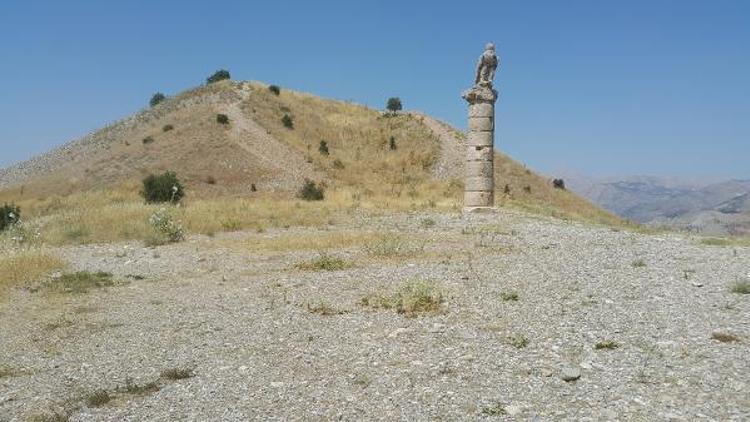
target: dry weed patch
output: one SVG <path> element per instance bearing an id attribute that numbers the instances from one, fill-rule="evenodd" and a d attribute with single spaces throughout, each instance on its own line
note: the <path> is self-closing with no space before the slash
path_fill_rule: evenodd
<path id="1" fill-rule="evenodd" d="M 65 261 L 50 253 L 40 249 L 28 249 L 26 250 L 14 250 L 3 252 L 4 256 L 0 257 L 0 297 L 11 287 L 24 283 L 34 282 L 39 280 L 57 270 L 63 269 L 66 265 Z"/>

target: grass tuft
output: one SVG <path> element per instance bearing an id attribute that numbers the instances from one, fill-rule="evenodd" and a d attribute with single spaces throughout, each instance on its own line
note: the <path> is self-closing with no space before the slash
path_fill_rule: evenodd
<path id="1" fill-rule="evenodd" d="M 141 385 L 135 383 L 133 379 L 128 376 L 125 381 L 125 386 L 124 391 L 129 394 L 136 395 L 144 395 L 153 393 L 160 390 L 160 388 L 156 382 L 151 382 Z"/>
<path id="2" fill-rule="evenodd" d="M 171 368 L 165 370 L 161 372 L 160 377 L 169 380 L 180 380 L 190 378 L 194 376 L 193 370 L 188 368 Z"/>
<path id="3" fill-rule="evenodd" d="M 730 286 L 730 290 L 732 293 L 741 294 L 750 294 L 750 280 L 740 280 Z"/>
<path id="4" fill-rule="evenodd" d="M 529 343 L 530 342 L 528 338 L 522 334 L 514 334 L 508 337 L 508 339 L 509 343 L 514 347 L 519 349 L 527 347 Z"/>
<path id="5" fill-rule="evenodd" d="M 99 407 L 104 405 L 108 403 L 112 398 L 106 390 L 97 390 L 87 396 L 85 400 L 86 404 L 90 407 Z"/>
<path id="6" fill-rule="evenodd" d="M 393 295 L 387 296 L 368 296 L 361 299 L 360 304 L 363 306 L 375 308 L 392 309 L 398 313 L 410 317 L 414 317 L 424 315 L 433 315 L 439 313 L 443 310 L 442 306 L 444 301 L 442 290 L 435 282 L 429 280 L 417 279 L 404 281 Z"/>
<path id="7" fill-rule="evenodd" d="M 55 290 L 59 290 L 68 293 L 87 293 L 90 289 L 107 287 L 114 285 L 111 273 L 103 272 L 98 272 L 81 271 L 74 273 L 67 273 L 62 275 L 58 278 L 49 282 L 48 286 Z"/>
<path id="8" fill-rule="evenodd" d="M 503 416 L 507 414 L 505 407 L 500 403 L 496 403 L 493 405 L 484 407 L 482 410 L 482 414 L 488 416 Z"/>
<path id="9" fill-rule="evenodd" d="M 632 267 L 637 268 L 642 268 L 647 266 L 645 260 L 641 259 L 636 259 L 638 260 L 634 260 L 631 264 Z"/>
<path id="10" fill-rule="evenodd" d="M 604 341 L 597 342 L 594 347 L 595 350 L 613 350 L 619 348 L 620 345 L 616 342 L 611 340 L 602 340 Z"/>
<path id="11" fill-rule="evenodd" d="M 419 255 L 424 252 L 425 242 L 420 242 L 406 239 L 396 234 L 390 233 L 386 233 L 372 241 L 365 244 L 364 251 L 373 256 L 382 258 L 395 257 L 406 257 Z"/>
<path id="12" fill-rule="evenodd" d="M 503 292 L 501 293 L 501 297 L 503 301 L 518 301 L 519 299 L 519 295 L 517 292 L 513 291 L 508 291 L 510 292 Z"/>
<path id="13" fill-rule="evenodd" d="M 351 267 L 351 263 L 341 258 L 333 257 L 323 253 L 321 256 L 313 260 L 295 264 L 296 269 L 311 271 L 340 271 Z"/>
<path id="14" fill-rule="evenodd" d="M 740 342 L 740 337 L 736 335 L 726 332 L 716 331 L 712 333 L 711 338 L 720 342 L 725 343 L 729 343 Z"/>

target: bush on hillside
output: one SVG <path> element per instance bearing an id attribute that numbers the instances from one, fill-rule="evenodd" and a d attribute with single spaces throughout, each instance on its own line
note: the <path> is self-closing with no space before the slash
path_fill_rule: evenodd
<path id="1" fill-rule="evenodd" d="M 17 223 L 20 219 L 20 208 L 12 204 L 4 204 L 4 206 L 0 207 L 0 232 L 1 232 L 13 225 Z"/>
<path id="2" fill-rule="evenodd" d="M 303 187 L 299 190 L 298 197 L 301 199 L 308 201 L 318 201 L 324 199 L 324 190 L 322 186 L 319 186 L 314 182 L 308 179 L 309 180 L 305 180 Z"/>
<path id="3" fill-rule="evenodd" d="M 164 133 L 172 130 L 174 129 L 174 126 L 170 124 L 166 124 L 168 125 L 164 125 L 162 129 Z"/>
<path id="4" fill-rule="evenodd" d="M 229 71 L 222 69 L 217 71 L 212 75 L 206 79 L 207 84 L 211 84 L 219 81 L 231 79 L 231 75 L 230 75 Z"/>
<path id="5" fill-rule="evenodd" d="M 323 155 L 327 156 L 329 155 L 329 151 L 327 143 L 325 140 L 321 140 L 318 149 L 320 154 Z"/>
<path id="6" fill-rule="evenodd" d="M 150 106 L 153 107 L 162 102 L 166 99 L 166 97 L 163 93 L 159 92 L 156 92 L 151 98 L 149 102 Z"/>
<path id="7" fill-rule="evenodd" d="M 216 119 L 217 123 L 225 125 L 229 124 L 229 119 L 227 115 L 225 114 L 217 114 Z"/>
<path id="8" fill-rule="evenodd" d="M 402 110 L 402 103 L 399 97 L 392 97 L 387 100 L 386 109 L 391 112 L 395 113 Z"/>
<path id="9" fill-rule="evenodd" d="M 271 92 L 278 96 L 279 94 L 280 96 L 280 87 L 276 85 L 270 85 L 268 88 Z"/>
<path id="10" fill-rule="evenodd" d="M 389 142 L 389 149 L 392 150 L 396 150 L 397 148 L 395 137 L 391 136 Z"/>
<path id="11" fill-rule="evenodd" d="M 151 174 L 143 180 L 143 189 L 141 193 L 147 203 L 163 203 L 167 202 L 177 204 L 184 196 L 184 189 L 174 172 L 168 171 L 160 175 Z"/>
<path id="12" fill-rule="evenodd" d="M 294 128 L 294 123 L 292 118 L 289 114 L 285 114 L 282 118 L 282 123 L 285 128 L 292 129 Z"/>
<path id="13" fill-rule="evenodd" d="M 146 239 L 147 246 L 155 246 L 170 243 L 175 243 L 184 240 L 185 236 L 185 231 L 180 221 L 175 220 L 171 213 L 166 209 L 162 208 L 149 217 L 149 224 L 155 231 L 154 236 Z"/>
<path id="14" fill-rule="evenodd" d="M 554 179 L 553 182 L 553 187 L 557 189 L 565 190 L 566 188 L 565 183 L 563 179 Z"/>
<path id="15" fill-rule="evenodd" d="M 149 144 L 154 142 L 154 138 L 151 136 L 146 136 L 142 141 L 142 142 L 144 145 Z"/>

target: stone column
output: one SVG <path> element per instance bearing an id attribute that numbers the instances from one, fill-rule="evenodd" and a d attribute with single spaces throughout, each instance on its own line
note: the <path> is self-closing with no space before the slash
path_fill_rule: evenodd
<path id="1" fill-rule="evenodd" d="M 490 208 L 494 206 L 494 123 L 495 118 L 494 107 L 497 97 L 497 93 L 490 84 L 485 85 L 477 85 L 463 93 L 463 98 L 469 103 L 468 112 L 468 131 L 466 159 L 466 169 L 464 203 L 464 209 Z"/>

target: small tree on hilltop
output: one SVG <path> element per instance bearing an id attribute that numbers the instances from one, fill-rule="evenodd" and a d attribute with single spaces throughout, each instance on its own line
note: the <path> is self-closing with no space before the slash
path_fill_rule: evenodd
<path id="1" fill-rule="evenodd" d="M 325 156 L 329 155 L 329 151 L 327 143 L 325 140 L 321 140 L 318 148 L 321 155 L 325 155 Z"/>
<path id="2" fill-rule="evenodd" d="M 399 97 L 392 97 L 387 100 L 386 109 L 392 113 L 397 113 L 397 112 L 402 110 L 402 103 Z"/>
<path id="3" fill-rule="evenodd" d="M 222 69 L 217 71 L 212 75 L 206 79 L 207 84 L 211 84 L 219 81 L 231 79 L 231 75 L 230 75 L 229 71 Z"/>
<path id="4" fill-rule="evenodd" d="M 141 193 L 147 203 L 162 203 L 169 202 L 175 204 L 179 202 L 185 195 L 184 189 L 174 172 L 168 171 L 160 175 L 151 174 L 143 180 L 143 189 Z"/>
<path id="5" fill-rule="evenodd" d="M 279 94 L 280 96 L 280 87 L 276 85 L 270 85 L 268 88 L 272 93 L 278 96 Z"/>
<path id="6" fill-rule="evenodd" d="M 150 106 L 153 107 L 162 102 L 166 99 L 166 97 L 163 93 L 159 92 L 156 92 L 151 98 L 149 102 Z"/>

